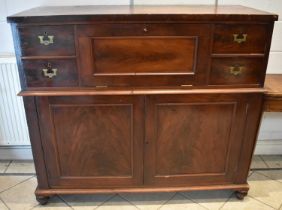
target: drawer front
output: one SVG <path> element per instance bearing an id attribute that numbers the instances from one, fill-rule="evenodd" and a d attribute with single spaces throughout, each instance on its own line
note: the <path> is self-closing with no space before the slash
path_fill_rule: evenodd
<path id="1" fill-rule="evenodd" d="M 78 79 L 75 59 L 51 59 L 37 60 L 31 59 L 33 60 L 23 60 L 23 64 L 27 87 L 47 87 L 74 86 L 78 86 Z"/>
<path id="2" fill-rule="evenodd" d="M 265 71 L 264 64 L 264 58 L 241 58 L 236 57 L 232 58 L 214 58 L 212 61 L 210 77 L 209 84 L 212 85 L 238 85 L 242 84 L 242 85 L 246 84 L 255 85 L 262 85 Z"/>
<path id="3" fill-rule="evenodd" d="M 115 74 L 120 75 L 156 74 L 169 73 L 174 69 L 174 73 L 179 73 L 186 74 L 194 72 L 195 62 L 194 63 L 197 42 L 196 38 L 184 37 L 163 37 L 165 38 L 157 37 L 118 37 L 116 38 L 99 38 L 93 39 L 93 56 L 95 59 L 95 70 L 94 75 L 111 75 Z"/>
<path id="4" fill-rule="evenodd" d="M 213 53 L 265 53 L 266 47 L 268 43 L 268 36 L 270 36 L 270 29 L 268 25 L 261 24 L 259 25 L 250 25 L 246 24 L 242 25 L 238 24 L 234 25 L 230 24 L 221 24 L 215 26 L 214 39 L 213 49 Z"/>
<path id="5" fill-rule="evenodd" d="M 73 26 L 31 26 L 27 27 L 19 27 L 20 42 L 21 46 L 22 56 L 62 56 L 75 55 L 74 32 Z"/>
<path id="6" fill-rule="evenodd" d="M 200 81 L 205 75 L 206 67 L 208 64 L 208 56 L 209 50 L 205 49 L 209 42 L 209 37 L 210 25 L 201 24 L 111 24 L 101 24 L 97 25 L 91 25 L 77 26 L 79 48 L 80 58 L 81 84 L 88 86 L 145 86 L 180 85 L 192 85 Z"/>

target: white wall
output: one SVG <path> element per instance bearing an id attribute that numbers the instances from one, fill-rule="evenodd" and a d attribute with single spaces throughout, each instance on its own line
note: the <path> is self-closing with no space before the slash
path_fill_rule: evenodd
<path id="1" fill-rule="evenodd" d="M 44 5 L 97 5 L 101 4 L 116 5 L 123 5 L 136 4 L 140 5 L 145 4 L 208 4 L 215 5 L 217 0 L 59 0 L 26 0 L 28 1 L 20 0 L 0 0 L 0 28 L 1 32 L 0 39 L 0 58 L 4 55 L 9 55 L 13 56 L 14 52 L 13 48 L 12 37 L 9 25 L 6 22 L 6 16 L 34 7 Z M 273 39 L 267 72 L 270 73 L 282 73 L 282 0 L 218 0 L 219 5 L 230 4 L 239 4 L 275 13 L 280 15 L 279 20 L 276 22 L 274 32 Z M 259 136 L 259 140 L 266 140 L 264 141 L 259 141 L 257 151 L 261 153 L 269 153 L 273 152 L 282 154 L 282 113 L 264 113 L 263 120 Z M 267 147 L 269 149 L 263 149 Z"/>

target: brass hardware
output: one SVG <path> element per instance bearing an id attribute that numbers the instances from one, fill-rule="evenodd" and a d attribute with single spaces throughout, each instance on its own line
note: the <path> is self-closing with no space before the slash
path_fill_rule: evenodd
<path id="1" fill-rule="evenodd" d="M 245 67 L 241 66 L 230 66 L 229 68 L 230 74 L 235 75 L 233 76 L 237 76 L 241 74 L 242 74 L 243 68 Z"/>
<path id="2" fill-rule="evenodd" d="M 241 43 L 246 42 L 247 38 L 247 34 L 233 34 L 234 42 L 236 42 L 240 44 Z"/>
<path id="3" fill-rule="evenodd" d="M 144 32 L 148 32 L 148 30 L 145 26 L 143 30 Z"/>
<path id="4" fill-rule="evenodd" d="M 43 73 L 44 76 L 50 78 L 50 79 L 56 76 L 57 76 L 57 70 L 56 68 L 52 68 L 50 63 L 48 63 L 47 66 L 47 68 L 42 69 Z"/>
<path id="5" fill-rule="evenodd" d="M 46 33 L 45 31 L 43 37 L 42 35 L 38 36 L 40 43 L 41 44 L 45 45 L 46 46 L 50 44 L 53 44 L 54 42 L 54 36 L 52 35 L 47 35 L 47 31 Z"/>

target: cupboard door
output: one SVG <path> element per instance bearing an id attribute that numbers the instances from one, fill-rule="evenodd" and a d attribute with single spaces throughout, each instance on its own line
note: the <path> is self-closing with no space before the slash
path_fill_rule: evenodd
<path id="1" fill-rule="evenodd" d="M 255 138 L 245 138 L 246 134 L 244 132 L 247 125 L 247 119 L 251 114 L 252 124 L 258 127 L 262 95 L 258 94 L 190 94 L 188 95 L 154 95 L 146 97 L 146 128 L 144 177 L 145 185 L 166 186 L 189 186 L 230 184 L 235 183 L 242 174 L 247 174 L 248 169 L 248 165 L 243 168 L 238 168 L 239 160 L 240 156 L 245 155 L 240 153 L 247 143 L 249 145 L 247 149 L 251 156 Z M 251 136 L 255 136 L 256 129 L 250 129 L 245 132 L 251 132 Z M 249 163 L 251 157 L 245 157 L 245 161 Z"/>
<path id="2" fill-rule="evenodd" d="M 48 175 L 49 185 L 53 188 L 59 187 L 72 188 L 122 187 L 125 186 L 135 186 L 143 183 L 143 149 L 144 101 L 143 97 L 133 96 L 59 96 L 57 97 L 38 97 L 37 102 L 43 147 Z"/>

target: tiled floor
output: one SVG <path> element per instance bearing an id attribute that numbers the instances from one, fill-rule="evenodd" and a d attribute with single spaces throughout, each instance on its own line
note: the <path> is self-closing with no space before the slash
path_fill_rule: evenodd
<path id="1" fill-rule="evenodd" d="M 80 195 L 57 196 L 52 198 L 46 206 L 39 206 L 36 201 L 33 193 L 37 183 L 34 173 L 34 167 L 32 161 L 0 161 L 0 210 L 27 210 L 31 209 L 62 210 L 91 210 L 95 209 L 128 210 L 134 209 L 149 210 L 153 209 L 170 210 L 179 210 L 183 209 L 192 210 L 203 210 L 207 209 L 214 210 L 220 209 L 225 210 L 266 210 L 271 209 L 282 210 L 282 156 L 255 156 L 252 163 L 252 168 L 249 177 L 250 190 L 248 196 L 242 201 L 237 200 L 232 192 L 227 190 L 225 191 L 166 193 L 162 193 L 124 194 L 90 195 L 78 196 Z"/>

